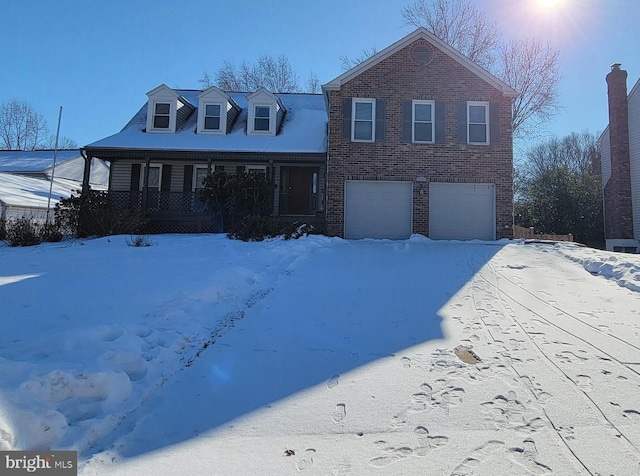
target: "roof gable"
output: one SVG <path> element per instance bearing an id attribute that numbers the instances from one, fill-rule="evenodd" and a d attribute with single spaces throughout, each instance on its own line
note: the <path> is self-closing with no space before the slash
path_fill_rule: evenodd
<path id="1" fill-rule="evenodd" d="M 197 94 L 197 99 L 219 99 L 231 102 L 233 102 L 232 98 L 225 92 L 216 86 L 212 86 L 204 90 Z"/>
<path id="2" fill-rule="evenodd" d="M 270 101 L 277 103 L 280 107 L 284 107 L 278 96 L 272 93 L 263 87 L 261 87 L 253 93 L 247 95 L 247 100 L 251 103 L 258 101 L 263 98 L 267 98 Z"/>
<path id="3" fill-rule="evenodd" d="M 156 96 L 168 98 L 173 98 L 178 99 L 180 96 L 172 89 L 167 86 L 163 83 L 158 86 L 150 91 L 146 93 L 148 97 Z"/>
<path id="4" fill-rule="evenodd" d="M 422 27 L 413 32 L 357 65 L 331 81 L 322 86 L 324 91 L 337 90 L 345 83 L 356 77 L 402 49 L 421 39 L 425 40 L 467 69 L 500 91 L 504 96 L 511 97 L 517 97 L 519 93 L 502 81 L 472 61 L 452 47 Z"/>

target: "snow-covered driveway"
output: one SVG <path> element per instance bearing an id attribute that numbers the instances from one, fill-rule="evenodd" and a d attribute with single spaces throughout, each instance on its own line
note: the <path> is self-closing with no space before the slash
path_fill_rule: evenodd
<path id="1" fill-rule="evenodd" d="M 87 322 L 67 317 L 68 331 L 44 318 L 37 321 L 67 343 L 82 336 L 90 343 L 56 361 L 42 350 L 53 341 L 38 329 L 27 347 L 19 342 L 25 337 L 13 320 L 34 316 L 14 302 L 8 331 L 0 344 L 0 369 L 12 378 L 0 379 L 5 412 L 20 411 L 30 424 L 21 428 L 20 418 L 0 417 L 4 446 L 27 447 L 23 442 L 46 442 L 56 449 L 81 449 L 81 475 L 157 474 L 276 475 L 305 473 L 326 475 L 411 474 L 445 475 L 588 474 L 638 475 L 640 471 L 640 292 L 640 260 L 637 256 L 613 255 L 571 245 L 433 242 L 417 236 L 405 242 L 351 241 L 312 237 L 293 242 L 237 243 L 218 237 L 164 237 L 149 249 L 129 249 L 120 238 L 90 241 L 75 250 L 51 247 L 40 254 L 23 251 L 20 262 L 9 248 L 0 248 L 0 302 L 18 296 L 10 288 L 37 295 L 40 266 L 87 265 L 65 285 L 56 284 L 58 293 L 85 286 L 92 276 L 110 289 L 75 307 L 98 309 Z M 57 424 L 55 439 L 37 439 L 37 421 Z M 150 273 L 159 290 L 149 285 L 145 294 L 128 288 Z M 78 384 L 83 379 L 116 390 L 90 393 Z M 57 316 L 65 305 L 52 298 L 49 314 Z M 64 387 L 53 377 L 71 379 Z M 139 363 L 132 348 L 145 357 Z"/>

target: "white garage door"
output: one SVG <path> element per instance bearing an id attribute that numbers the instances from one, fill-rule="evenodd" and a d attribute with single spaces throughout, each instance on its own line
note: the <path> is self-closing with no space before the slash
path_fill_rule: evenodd
<path id="1" fill-rule="evenodd" d="M 372 181 L 346 181 L 345 190 L 345 237 L 350 239 L 371 238 L 406 239 L 412 234 L 412 182 Z"/>
<path id="2" fill-rule="evenodd" d="M 429 183 L 429 237 L 433 239 L 450 239 L 465 240 L 472 239 L 491 240 L 495 239 L 495 188 L 493 184 L 434 183 Z"/>

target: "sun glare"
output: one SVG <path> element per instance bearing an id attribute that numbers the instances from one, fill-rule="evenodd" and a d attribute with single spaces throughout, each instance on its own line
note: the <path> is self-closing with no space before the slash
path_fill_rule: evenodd
<path id="1" fill-rule="evenodd" d="M 541 7 L 546 8 L 550 8 L 554 7 L 560 3 L 560 0 L 536 0 L 536 1 Z"/>

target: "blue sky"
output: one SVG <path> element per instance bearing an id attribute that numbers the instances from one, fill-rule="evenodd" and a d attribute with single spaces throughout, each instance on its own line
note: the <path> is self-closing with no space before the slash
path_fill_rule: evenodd
<path id="1" fill-rule="evenodd" d="M 0 103 L 14 99 L 25 100 L 46 117 L 51 132 L 55 131 L 59 105 L 64 107 L 60 134 L 76 140 L 81 146 L 118 132 L 146 100 L 146 92 L 163 82 L 172 87 L 198 89 L 204 71 L 215 73 L 225 60 L 253 62 L 260 55 L 287 56 L 303 84 L 312 71 L 323 84 L 341 74 L 339 57 L 343 54 L 354 57 L 371 47 L 383 49 L 414 29 L 404 26 L 400 11 L 410 0 L 327 0 L 311 2 L 304 0 L 170 0 L 112 0 L 105 2 L 70 0 L 4 0 L 1 39 Z M 560 66 L 563 77 L 560 87 L 561 112 L 546 128 L 549 134 L 561 135 L 582 130 L 601 131 L 608 123 L 605 76 L 613 62 L 620 62 L 629 73 L 628 86 L 630 90 L 640 76 L 640 36 L 637 32 L 638 5 L 636 0 L 560 0 L 555 8 L 542 8 L 536 0 L 475 0 L 475 5 L 496 22 L 507 38 L 536 37 L 560 50 Z"/>

